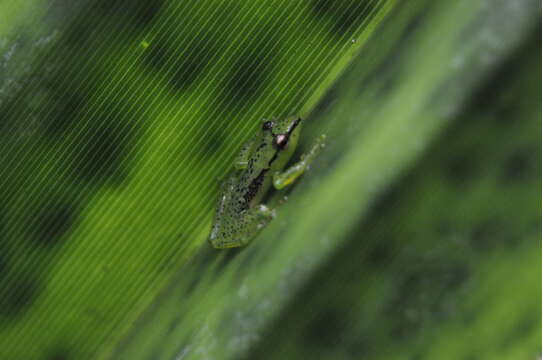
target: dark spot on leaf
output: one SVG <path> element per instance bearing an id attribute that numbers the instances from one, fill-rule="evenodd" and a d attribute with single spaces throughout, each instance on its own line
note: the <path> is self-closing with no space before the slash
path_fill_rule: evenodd
<path id="1" fill-rule="evenodd" d="M 311 9 L 316 16 L 321 17 L 325 17 L 330 16 L 333 12 L 334 6 L 335 8 L 337 4 L 332 0 L 312 0 L 310 4 L 311 8 Z"/>
<path id="2" fill-rule="evenodd" d="M 84 17 L 80 17 L 70 25 L 70 26 L 63 35 L 64 44 L 65 43 L 73 47 L 78 49 L 83 47 L 88 44 L 95 32 L 99 31 L 98 25 L 96 19 L 91 17 L 89 18 L 86 12 Z"/>
<path id="3" fill-rule="evenodd" d="M 355 336 L 355 340 L 349 342 L 346 348 L 348 353 L 352 359 L 360 359 L 364 358 L 369 352 L 371 348 L 371 344 L 370 337 L 366 334 L 358 334 Z"/>
<path id="4" fill-rule="evenodd" d="M 120 136 L 115 134 L 111 126 L 105 126 L 97 130 L 91 137 L 89 141 L 81 151 L 80 155 L 80 159 L 77 164 L 79 177 L 89 181 L 111 178 L 118 175 L 122 161 L 125 155 L 126 150 L 120 142 Z"/>
<path id="5" fill-rule="evenodd" d="M 523 181 L 529 178 L 532 173 L 531 171 L 533 167 L 533 149 L 519 149 L 508 156 L 504 164 L 502 174 L 502 179 L 504 183 L 510 183 L 514 182 Z"/>
<path id="6" fill-rule="evenodd" d="M 10 109 L 7 105 L 3 105 L 5 106 L 0 107 L 0 131 L 4 132 L 5 131 L 4 129 L 6 126 L 8 122 L 8 119 L 10 115 Z"/>
<path id="7" fill-rule="evenodd" d="M 7 268 L 7 264 L 8 262 L 7 260 L 7 256 L 6 252 L 2 247 L 2 249 L 0 252 L 0 279 L 2 274 Z M 0 229 L 0 246 L 4 246 L 5 244 L 5 238 L 1 228 Z"/>
<path id="8" fill-rule="evenodd" d="M 537 328 L 538 323 L 539 325 L 539 318 L 536 310 L 531 311 L 527 311 L 523 310 L 523 312 L 517 319 L 510 329 L 507 330 L 504 337 L 501 341 L 499 345 L 499 351 L 505 351 L 511 348 L 519 345 L 524 344 L 527 339 L 532 337 L 533 333 Z"/>
<path id="9" fill-rule="evenodd" d="M 353 2 L 354 3 L 339 2 L 328 0 L 312 0 L 310 4 L 312 13 L 318 17 L 328 21 L 332 21 L 332 34 L 340 36 L 357 29 L 364 21 L 368 22 L 367 18 L 374 15 L 376 11 L 376 7 L 380 5 L 380 3 L 369 0 Z M 346 6 L 343 4 L 349 4 Z"/>
<path id="10" fill-rule="evenodd" d="M 469 271 L 466 265 L 460 264 L 454 264 L 448 268 L 443 279 L 443 285 L 446 290 L 452 290 L 456 289 L 462 285 L 468 279 L 469 275 Z"/>
<path id="11" fill-rule="evenodd" d="M 369 210 L 369 216 L 372 218 L 379 219 L 389 215 L 400 203 L 400 197 L 399 186 L 394 185 L 387 188 L 378 195 L 373 202 Z"/>
<path id="12" fill-rule="evenodd" d="M 471 354 L 467 354 L 464 358 L 463 360 L 481 360 L 482 358 L 472 353 Z"/>
<path id="13" fill-rule="evenodd" d="M 454 233 L 454 227 L 447 221 L 443 221 L 436 226 L 436 232 L 438 236 L 447 237 Z"/>
<path id="14" fill-rule="evenodd" d="M 51 82 L 46 87 L 49 98 L 45 109 L 40 109 L 40 112 L 45 115 L 43 118 L 43 129 L 44 135 L 52 139 L 56 139 L 63 135 L 70 126 L 77 120 L 78 112 L 85 104 L 85 96 L 79 93 L 77 89 L 64 82 Z"/>
<path id="15" fill-rule="evenodd" d="M 496 219 L 491 218 L 476 224 L 472 230 L 471 237 L 471 245 L 473 249 L 480 251 L 487 251 L 494 247 L 497 243 L 499 234 L 504 224 Z"/>
<path id="16" fill-rule="evenodd" d="M 217 153 L 223 146 L 225 139 L 224 130 L 221 128 L 212 128 L 210 134 L 206 134 L 204 137 L 203 148 L 200 153 L 203 158 L 208 159 Z"/>
<path id="17" fill-rule="evenodd" d="M 114 2 L 106 0 L 98 0 L 93 8 L 102 14 L 97 14 L 94 16 L 103 16 L 111 18 L 110 25 L 117 27 L 121 27 L 127 24 L 132 25 L 134 28 L 142 30 L 155 18 L 163 4 L 163 0 L 134 1 L 130 0 L 119 0 Z"/>
<path id="18" fill-rule="evenodd" d="M 3 288 L 0 294 L 0 310 L 4 316 L 9 317 L 19 316 L 23 312 L 35 301 L 39 293 L 38 284 L 28 276 L 24 276 L 16 278 L 16 282 L 11 282 L 8 286 Z"/>
<path id="19" fill-rule="evenodd" d="M 257 39 L 248 44 L 237 54 L 237 58 L 232 65 L 224 91 L 223 96 L 231 102 L 244 104 L 252 100 L 261 94 L 266 85 L 268 75 L 271 71 L 274 60 L 273 54 L 268 52 L 267 48 L 271 47 L 276 40 L 262 29 L 255 35 Z"/>
<path id="20" fill-rule="evenodd" d="M 163 38 L 159 37 L 152 42 L 149 46 L 142 58 L 143 63 L 160 71 L 166 70 L 166 66 L 168 65 L 168 61 L 172 61 L 174 59 L 175 53 L 173 49 L 171 49 L 167 42 L 165 37 Z"/>
<path id="21" fill-rule="evenodd" d="M 514 331 L 517 336 L 517 340 L 521 343 L 525 340 L 530 337 L 532 333 L 536 330 L 539 323 L 539 316 L 537 315 L 537 311 L 533 310 L 533 311 L 527 313 L 523 316 L 519 318 L 516 324 Z"/>
<path id="22" fill-rule="evenodd" d="M 500 102 L 495 104 L 495 119 L 497 124 L 502 125 L 506 125 L 510 126 L 518 124 L 521 117 L 519 114 L 521 110 L 520 101 L 516 98 L 517 94 L 515 91 L 510 98 L 504 98 L 504 95 L 500 100 Z"/>
<path id="23" fill-rule="evenodd" d="M 73 358 L 70 355 L 70 353 L 66 347 L 58 346 L 50 351 L 44 358 L 44 360 L 69 360 Z"/>
<path id="24" fill-rule="evenodd" d="M 208 64 L 212 63 L 219 54 L 219 47 L 217 43 L 210 34 L 200 34 L 196 37 L 191 37 L 183 39 L 180 44 L 172 43 L 169 37 L 171 33 L 168 32 L 152 42 L 143 59 L 144 63 L 152 67 L 157 71 L 167 73 L 168 84 L 176 91 L 185 89 L 194 83 L 204 70 Z"/>
<path id="25" fill-rule="evenodd" d="M 60 239 L 72 225 L 77 216 L 77 210 L 73 205 L 66 203 L 56 203 L 46 207 L 43 210 L 37 217 L 37 222 L 34 231 L 34 238 L 38 244 L 49 247 L 56 245 Z"/>
<path id="26" fill-rule="evenodd" d="M 184 89 L 192 84 L 204 70 L 206 66 L 214 61 L 219 53 L 217 44 L 205 36 L 198 37 L 198 40 L 189 45 L 181 57 L 173 65 L 173 72 L 169 82 L 173 88 L 181 90 Z"/>
<path id="27" fill-rule="evenodd" d="M 73 150 L 77 153 L 78 158 L 76 162 L 74 174 L 83 180 L 90 182 L 109 182 L 117 185 L 124 181 L 126 174 L 126 163 L 127 157 L 132 149 L 130 145 L 138 129 L 136 121 L 132 119 L 134 125 L 125 124 L 115 118 L 118 114 L 116 108 L 112 107 L 101 108 L 102 119 L 91 124 L 90 128 L 82 134 L 85 138 L 80 140 L 77 149 Z"/>
<path id="28" fill-rule="evenodd" d="M 415 353 L 415 354 L 409 357 L 408 359 L 411 360 L 421 360 L 423 359 L 423 355 L 419 354 L 420 353 Z"/>
<path id="29" fill-rule="evenodd" d="M 6 275 L 9 270 L 9 262 L 8 257 L 4 248 L 0 247 L 1 251 L 0 253 L 0 290 L 3 286 L 2 285 L 6 279 Z M 1 247 L 3 239 L 1 238 L 2 234 L 0 234 L 0 245 Z M 0 292 L 1 295 L 1 289 Z"/>
<path id="30" fill-rule="evenodd" d="M 312 346 L 322 350 L 325 349 L 330 349 L 338 343 L 347 327 L 347 318 L 343 312 L 338 308 L 328 308 L 314 314 L 314 316 L 308 323 L 304 333 L 306 341 Z"/>
<path id="31" fill-rule="evenodd" d="M 467 153 L 463 153 L 452 157 L 452 159 L 448 161 L 446 169 L 446 174 L 447 178 L 451 180 L 453 184 L 460 185 L 464 185 L 470 179 L 471 179 L 475 171 L 475 163 L 472 154 Z"/>
<path id="32" fill-rule="evenodd" d="M 389 238 L 383 237 L 378 240 L 368 251 L 367 259 L 369 264 L 375 266 L 384 266 L 391 261 L 391 256 L 390 249 L 391 241 Z"/>
<path id="33" fill-rule="evenodd" d="M 1 200 L 0 203 L 0 246 L 4 245 L 6 240 L 5 236 L 6 222 L 5 217 L 6 211 L 5 204 L 4 206 Z M 0 251 L 0 255 L 4 252 Z"/>

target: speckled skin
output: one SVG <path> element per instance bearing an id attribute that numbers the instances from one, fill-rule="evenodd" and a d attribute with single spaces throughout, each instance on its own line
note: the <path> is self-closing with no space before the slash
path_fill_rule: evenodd
<path id="1" fill-rule="evenodd" d="M 323 145 L 323 141 L 317 143 L 308 156 L 282 173 L 280 172 L 284 167 L 291 157 L 296 147 L 301 127 L 301 119 L 297 116 L 291 116 L 282 120 L 264 122 L 257 134 L 244 145 L 234 163 L 234 170 L 222 184 L 214 222 L 209 240 L 214 248 L 227 248 L 245 246 L 273 217 L 274 211 L 259 203 L 272 184 L 279 189 L 291 183 L 303 173 L 318 151 Z"/>

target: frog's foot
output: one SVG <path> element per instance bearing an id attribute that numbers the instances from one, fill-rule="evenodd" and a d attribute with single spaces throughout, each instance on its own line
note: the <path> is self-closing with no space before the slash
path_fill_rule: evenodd
<path id="1" fill-rule="evenodd" d="M 277 172 L 273 174 L 273 184 L 275 188 L 279 190 L 283 188 L 292 183 L 307 170 L 312 162 L 317 156 L 320 152 L 325 146 L 325 142 L 326 136 L 322 134 L 316 141 L 310 150 L 306 155 L 302 155 L 300 161 L 294 164 L 283 172 Z"/>
<path id="2" fill-rule="evenodd" d="M 263 204 L 261 204 L 256 208 L 255 212 L 256 218 L 259 220 L 258 229 L 260 229 L 266 226 L 276 215 L 276 214 L 275 210 L 270 208 Z"/>

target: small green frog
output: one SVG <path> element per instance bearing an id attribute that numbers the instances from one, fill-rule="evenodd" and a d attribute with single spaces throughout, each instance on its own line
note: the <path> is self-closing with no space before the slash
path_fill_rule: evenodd
<path id="1" fill-rule="evenodd" d="M 296 147 L 301 127 L 301 118 L 297 116 L 291 116 L 282 120 L 274 121 L 264 121 L 260 131 L 244 145 L 234 162 L 234 168 L 231 174 L 223 181 L 218 201 L 216 213 L 209 240 L 213 247 L 218 249 L 238 247 L 247 245 L 255 236 L 275 215 L 274 210 L 260 203 L 263 197 L 269 189 L 272 183 L 275 188 L 280 190 L 293 182 L 308 168 L 310 164 L 325 145 L 325 135 L 320 136 L 307 154 L 301 157 L 301 161 L 282 171 L 291 157 Z"/>

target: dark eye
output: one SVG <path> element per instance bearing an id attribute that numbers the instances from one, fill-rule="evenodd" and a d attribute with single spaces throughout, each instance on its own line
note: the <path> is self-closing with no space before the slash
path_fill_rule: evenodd
<path id="1" fill-rule="evenodd" d="M 286 146 L 288 142 L 289 138 L 287 134 L 278 134 L 274 139 L 275 144 L 278 149 L 283 150 Z"/>
<path id="2" fill-rule="evenodd" d="M 273 128 L 274 124 L 274 122 L 272 121 L 267 121 L 263 123 L 262 128 L 264 131 L 271 130 Z"/>

